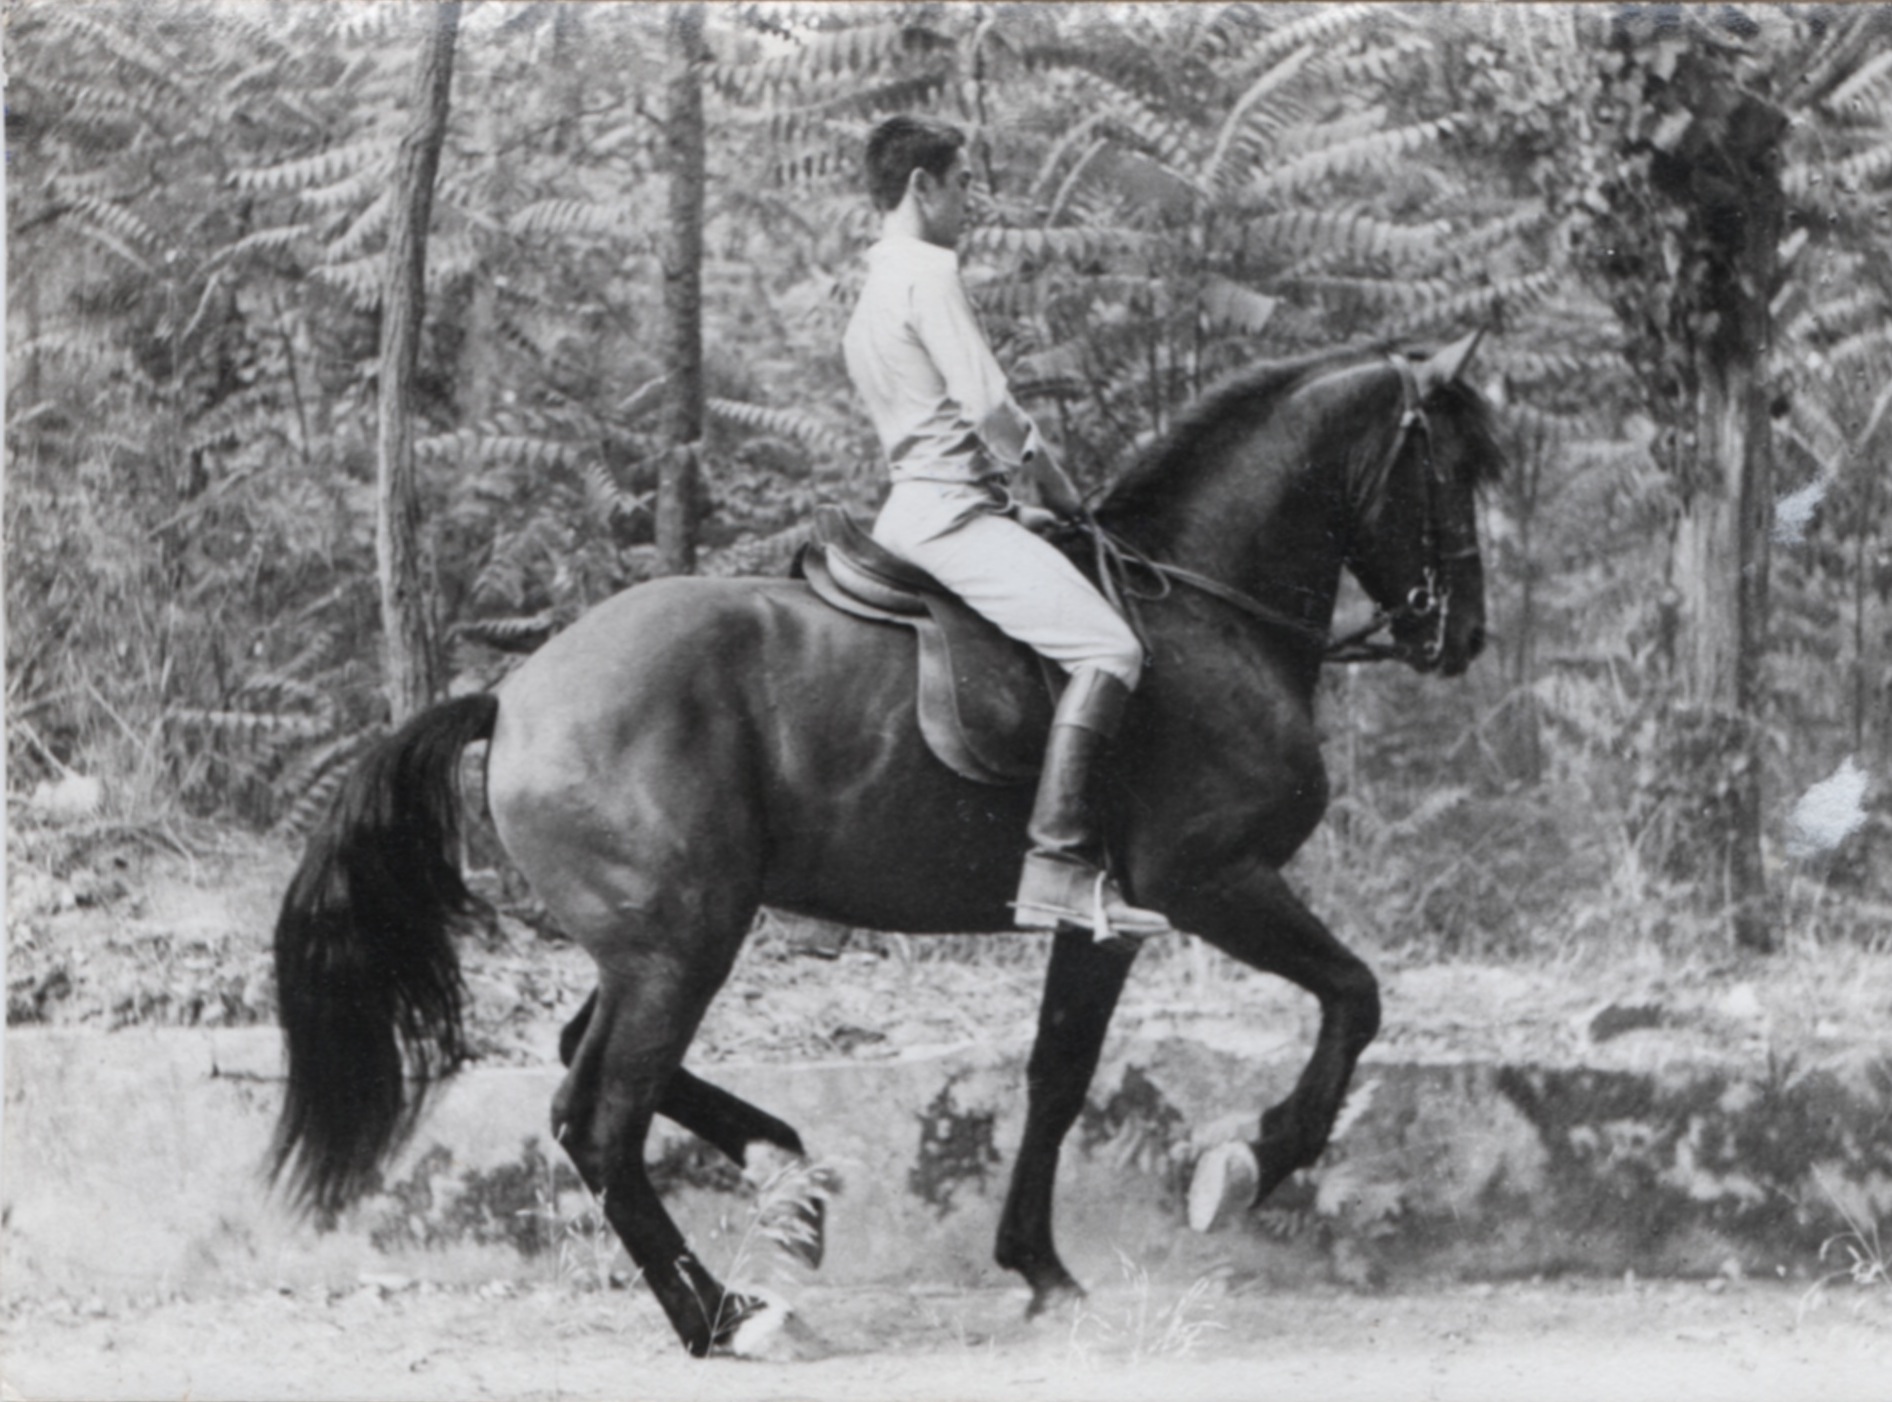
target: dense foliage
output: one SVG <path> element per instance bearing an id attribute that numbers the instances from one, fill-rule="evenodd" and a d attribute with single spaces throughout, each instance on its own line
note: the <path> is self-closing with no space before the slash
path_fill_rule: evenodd
<path id="1" fill-rule="evenodd" d="M 1768 857 L 1801 931 L 1892 928 L 1885 776 L 1892 771 L 1892 511 L 1883 468 L 1892 433 L 1892 31 L 1876 8 L 1639 16 L 1571 7 L 725 5 L 707 10 L 708 195 L 702 316 L 707 388 L 700 569 L 779 570 L 815 503 L 873 504 L 878 464 L 837 350 L 874 222 L 856 183 L 859 140 L 888 111 L 936 111 L 971 128 L 982 223 L 963 251 L 970 286 L 1003 361 L 1085 485 L 1098 487 L 1205 385 L 1237 364 L 1365 338 L 1421 340 L 1490 327 L 1479 369 L 1504 405 L 1514 469 L 1485 512 L 1496 654 L 1459 687 L 1385 671 L 1335 672 L 1328 701 L 1337 810 L 1300 872 L 1343 931 L 1457 953 L 1545 947 L 1611 930 L 1698 936 L 1716 907 L 1674 831 L 1721 751 L 1668 724 L 1684 688 L 1674 527 L 1690 487 L 1673 400 L 1689 393 L 1698 298 L 1676 283 L 1686 241 L 1714 236 L 1645 199 L 1651 180 L 1716 179 L 1694 81 L 1705 62 L 1782 120 L 1784 230 L 1767 365 L 1778 504 L 1760 719 Z M 26 3 L 10 21 L 7 458 L 8 760 L 16 791 L 75 772 L 104 776 L 114 813 L 132 820 L 168 805 L 255 824 L 300 823 L 383 718 L 373 561 L 373 426 L 381 254 L 419 24 L 402 6 Z M 420 390 L 422 487 L 455 686 L 481 685 L 588 605 L 654 571 L 653 516 L 661 461 L 664 11 L 656 6 L 478 5 L 466 13 L 432 228 Z M 1878 815 L 1835 851 L 1791 843 L 1793 799 L 1852 759 Z"/>

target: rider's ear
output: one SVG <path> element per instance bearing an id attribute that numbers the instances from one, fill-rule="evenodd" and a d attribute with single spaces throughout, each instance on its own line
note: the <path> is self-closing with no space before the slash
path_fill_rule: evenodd
<path id="1" fill-rule="evenodd" d="M 915 194 L 924 197 L 931 197 L 937 183 L 924 167 L 915 166 L 910 173 L 907 190 L 910 195 Z"/>
<path id="2" fill-rule="evenodd" d="M 1468 365 L 1485 332 L 1482 327 L 1438 351 L 1414 367 L 1415 377 L 1422 401 L 1432 391 L 1457 379 Z"/>

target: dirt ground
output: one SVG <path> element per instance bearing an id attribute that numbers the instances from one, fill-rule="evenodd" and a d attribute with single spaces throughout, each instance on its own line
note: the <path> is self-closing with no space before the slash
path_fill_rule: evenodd
<path id="1" fill-rule="evenodd" d="M 136 1301 L 0 1296 L 0 1399 L 705 1399 L 930 1399 L 1031 1398 L 1556 1399 L 1875 1402 L 1892 1396 L 1892 1288 L 1837 1282 L 1503 1282 L 1398 1294 L 1262 1293 L 1204 1281 L 1187 1293 L 1133 1281 L 1098 1290 L 1079 1313 L 1024 1327 L 1022 1292 L 802 1291 L 783 1360 L 689 1360 L 644 1292 L 583 1290 L 564 1280 L 467 1288 L 379 1278 L 342 1292 L 263 1292 Z M 1480 1059 L 1599 1065 L 1790 1056 L 1802 1065 L 1880 1045 L 1892 1010 L 1892 953 L 1801 947 L 1771 960 L 1689 957 L 1621 946 L 1532 966 L 1441 964 L 1391 950 L 1364 950 L 1385 983 L 1385 1028 L 1374 1054 L 1395 1060 Z M 286 852 L 244 849 L 206 860 L 137 855 L 66 871 L 25 862 L 10 872 L 8 1002 L 14 1026 L 242 1025 L 272 1018 L 267 935 L 291 861 Z M 925 1045 L 1030 1035 L 1042 976 L 1044 941 L 1009 939 L 1002 954 L 967 961 L 965 940 L 860 939 L 777 921 L 758 930 L 702 1029 L 697 1060 L 897 1057 Z M 1213 1043 L 1312 1042 L 1313 1000 L 1179 938 L 1147 950 L 1127 990 L 1114 1034 L 1188 1035 Z M 474 1047 L 487 1064 L 549 1064 L 558 1026 L 590 990 L 592 971 L 581 952 L 512 918 L 464 946 Z"/>
<path id="2" fill-rule="evenodd" d="M 1138 1399 L 1291 1398 L 1298 1402 L 1478 1399 L 1685 1402 L 1881 1402 L 1892 1378 L 1892 1292 L 1840 1283 L 1810 1291 L 1770 1282 L 1646 1283 L 1633 1281 L 1455 1286 L 1424 1294 L 1165 1294 L 1128 1284 L 1098 1292 L 1076 1312 L 1028 1326 L 1021 1322 L 1023 1292 L 808 1292 L 801 1297 L 788 1359 L 694 1361 L 674 1347 L 650 1297 L 640 1292 L 579 1293 L 560 1285 L 449 1290 L 398 1282 L 337 1294 L 260 1293 L 114 1309 L 65 1299 L 14 1304 L 0 1336 L 7 1399 L 442 1399 L 686 1399 L 720 1402 L 784 1399 Z"/>

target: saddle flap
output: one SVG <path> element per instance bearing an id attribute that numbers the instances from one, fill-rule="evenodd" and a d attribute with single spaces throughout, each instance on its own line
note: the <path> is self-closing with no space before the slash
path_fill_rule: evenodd
<path id="1" fill-rule="evenodd" d="M 918 646 L 917 706 L 919 729 L 935 756 L 961 776 L 991 785 L 1017 785 L 1033 781 L 1040 769 L 1052 713 L 1052 680 L 1042 659 L 1023 644 L 1011 639 L 921 570 L 898 559 L 872 539 L 858 521 L 833 507 L 817 512 L 812 540 L 795 569 L 825 603 L 854 617 L 906 627 L 915 633 Z"/>

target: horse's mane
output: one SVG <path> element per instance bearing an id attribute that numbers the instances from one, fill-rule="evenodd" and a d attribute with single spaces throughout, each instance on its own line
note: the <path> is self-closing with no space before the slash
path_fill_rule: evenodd
<path id="1" fill-rule="evenodd" d="M 1346 364 L 1363 362 L 1401 352 L 1395 347 L 1377 344 L 1350 347 L 1289 360 L 1258 362 L 1230 374 L 1198 398 L 1157 441 L 1144 450 L 1107 492 L 1098 507 L 1100 515 L 1122 521 L 1145 516 L 1174 500 L 1179 485 L 1192 468 L 1207 461 L 1216 441 L 1245 431 L 1268 416 L 1284 400 L 1312 378 Z M 1451 419 L 1467 440 L 1469 465 L 1475 484 L 1497 480 L 1503 462 L 1489 405 L 1476 390 L 1458 381 L 1435 390 L 1431 404 Z"/>
<path id="2" fill-rule="evenodd" d="M 1154 443 L 1143 450 L 1106 493 L 1098 509 L 1111 516 L 1136 517 L 1173 500 L 1180 477 L 1203 460 L 1212 441 L 1265 419 L 1275 407 L 1313 376 L 1343 362 L 1363 357 L 1364 352 L 1356 347 L 1288 360 L 1256 362 L 1224 377 L 1191 404 Z"/>

